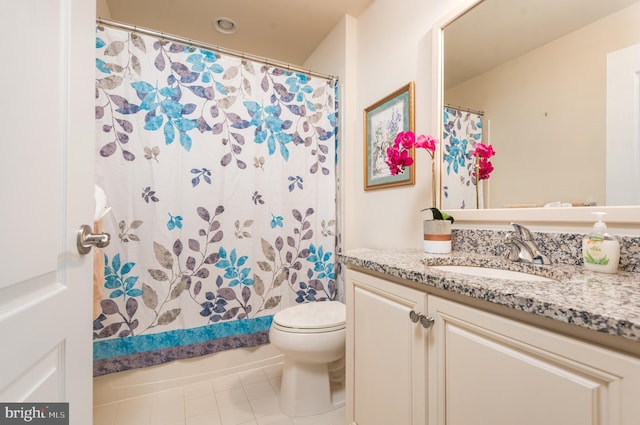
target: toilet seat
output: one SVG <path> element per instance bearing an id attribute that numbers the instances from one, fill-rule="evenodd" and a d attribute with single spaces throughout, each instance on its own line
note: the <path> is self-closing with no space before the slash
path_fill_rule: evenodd
<path id="1" fill-rule="evenodd" d="M 346 307 L 343 303 L 336 301 L 325 301 L 323 302 L 314 302 L 302 304 L 287 308 L 277 313 L 273 316 L 272 325 L 275 328 L 285 332 L 302 333 L 319 333 L 330 332 L 344 329 L 346 325 Z"/>

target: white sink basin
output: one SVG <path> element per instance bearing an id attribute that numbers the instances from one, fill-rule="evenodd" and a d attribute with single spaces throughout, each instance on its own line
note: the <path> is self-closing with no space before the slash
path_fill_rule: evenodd
<path id="1" fill-rule="evenodd" d="M 491 278 L 524 281 L 554 281 L 554 279 L 533 274 L 509 270 L 475 266 L 453 265 L 435 265 L 428 268 L 437 270 L 469 275 Z"/>

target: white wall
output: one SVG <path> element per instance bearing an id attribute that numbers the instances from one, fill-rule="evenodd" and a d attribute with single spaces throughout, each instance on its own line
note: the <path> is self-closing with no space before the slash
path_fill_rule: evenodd
<path id="1" fill-rule="evenodd" d="M 431 27 L 455 6 L 466 0 L 439 0 L 433 1 L 409 0 L 375 0 L 369 8 L 355 20 L 348 19 L 340 33 L 344 38 L 330 36 L 320 45 L 305 66 L 313 65 L 314 70 L 340 76 L 343 87 L 341 153 L 343 161 L 342 201 L 343 221 L 343 250 L 360 247 L 381 248 L 389 247 L 422 248 L 422 208 L 432 207 L 430 165 L 426 152 L 417 152 L 416 185 L 369 191 L 363 191 L 364 157 L 363 110 L 409 82 L 415 81 L 415 126 L 417 134 L 434 134 L 436 126 L 432 121 L 431 102 L 432 88 Z M 318 58 L 328 63 L 321 65 Z M 332 55 L 332 49 L 338 54 Z"/>
<path id="2" fill-rule="evenodd" d="M 338 185 L 343 185 L 345 181 L 352 181 L 355 177 L 351 161 L 355 153 L 355 139 L 357 131 L 355 124 L 360 116 L 356 114 L 357 84 L 357 65 L 354 59 L 357 53 L 357 21 L 354 17 L 346 15 L 306 61 L 303 67 L 326 74 L 339 77 L 339 98 L 340 106 L 338 144 L 340 162 L 338 163 L 340 178 Z M 341 228 L 351 229 L 353 216 L 344 212 L 354 210 L 353 199 L 345 196 L 345 191 L 338 191 L 341 196 L 337 201 L 338 205 L 338 218 Z M 348 239 L 352 237 L 352 232 L 342 232 L 342 245 L 351 245 Z"/>

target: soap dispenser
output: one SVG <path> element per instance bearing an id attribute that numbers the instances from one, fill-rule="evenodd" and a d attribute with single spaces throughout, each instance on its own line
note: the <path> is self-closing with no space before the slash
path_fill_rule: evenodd
<path id="1" fill-rule="evenodd" d="M 617 272 L 620 255 L 620 244 L 616 239 L 606 232 L 607 228 L 605 223 L 603 222 L 604 212 L 595 212 L 594 214 L 597 218 L 597 222 L 594 224 L 592 232 L 587 235 L 583 240 L 582 247 L 584 264 L 585 268 L 598 272 L 609 273 L 615 273 Z"/>

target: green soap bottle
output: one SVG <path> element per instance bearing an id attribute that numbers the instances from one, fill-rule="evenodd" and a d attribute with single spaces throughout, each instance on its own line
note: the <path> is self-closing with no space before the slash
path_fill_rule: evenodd
<path id="1" fill-rule="evenodd" d="M 609 273 L 617 273 L 620 256 L 620 243 L 612 236 L 606 232 L 607 228 L 606 224 L 603 222 L 604 212 L 595 212 L 598 221 L 593 225 L 593 231 L 586 236 L 583 240 L 582 247 L 584 264 L 585 268 L 598 272 Z"/>

